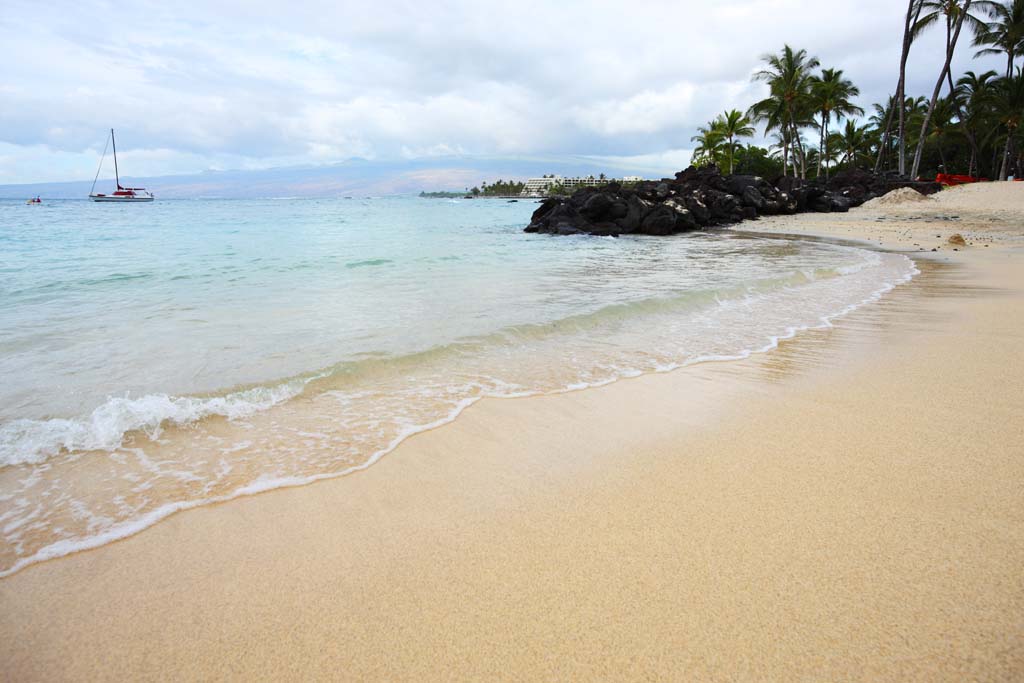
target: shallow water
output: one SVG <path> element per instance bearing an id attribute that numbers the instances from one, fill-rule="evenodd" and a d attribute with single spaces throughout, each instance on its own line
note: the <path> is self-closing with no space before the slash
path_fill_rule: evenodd
<path id="1" fill-rule="evenodd" d="M 448 420 L 482 396 L 508 396 L 571 390 L 706 360 L 743 357 L 876 298 L 915 272 L 909 258 L 833 244 L 707 233 L 669 238 L 558 238 L 521 232 L 536 204 L 529 202 L 389 199 L 161 201 L 131 207 L 58 200 L 40 206 L 0 203 L 0 572 L 128 535 L 181 508 L 338 474 L 368 465 L 409 435 Z"/>

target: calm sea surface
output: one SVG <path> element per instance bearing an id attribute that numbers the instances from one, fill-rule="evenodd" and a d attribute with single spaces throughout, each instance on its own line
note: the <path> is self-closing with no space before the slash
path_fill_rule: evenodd
<path id="1" fill-rule="evenodd" d="M 571 390 L 709 359 L 741 358 L 871 300 L 915 273 L 909 258 L 830 244 L 706 233 L 670 238 L 555 238 L 521 232 L 536 205 L 532 201 L 407 199 L 161 201 L 127 206 L 53 200 L 38 206 L 0 200 L 0 573 L 130 534 L 179 509 L 351 471 L 371 463 L 409 435 L 451 419 L 478 398 Z"/>

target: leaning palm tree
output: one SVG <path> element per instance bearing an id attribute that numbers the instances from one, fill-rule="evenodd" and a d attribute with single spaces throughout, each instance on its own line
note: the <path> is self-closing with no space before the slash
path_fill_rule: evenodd
<path id="1" fill-rule="evenodd" d="M 750 110 L 755 121 L 764 120 L 764 111 L 780 115 L 782 127 L 790 127 L 795 151 L 801 163 L 801 177 L 806 177 L 806 165 L 799 133 L 800 121 L 804 121 L 809 107 L 809 96 L 811 84 L 811 72 L 821 64 L 816 57 L 808 56 L 806 50 L 794 50 L 787 44 L 779 55 L 768 54 L 761 57 L 766 64 L 765 68 L 753 74 L 752 80 L 764 82 L 769 86 L 770 96 L 755 104 Z"/>
<path id="2" fill-rule="evenodd" d="M 901 103 L 905 98 L 905 85 L 906 67 L 910 50 L 915 34 L 914 28 L 917 24 L 923 11 L 922 0 L 908 0 L 908 7 L 905 17 L 899 77 L 895 94 L 895 99 Z M 905 175 L 905 138 L 906 124 L 904 116 L 905 112 L 901 107 L 899 111 L 898 134 L 898 168 L 900 175 Z M 882 153 L 888 145 L 893 113 L 897 110 L 891 109 L 884 129 L 878 158 L 875 165 L 875 171 L 879 172 L 882 161 Z"/>
<path id="3" fill-rule="evenodd" d="M 864 110 L 850 101 L 860 93 L 859 89 L 848 79 L 843 78 L 843 71 L 836 69 L 823 69 L 820 76 L 812 76 L 811 83 L 810 101 L 821 118 L 819 147 L 818 176 L 822 175 L 822 163 L 830 158 L 828 144 L 829 127 L 833 116 L 839 121 L 848 116 L 863 115 Z M 828 178 L 828 167 L 826 162 L 825 167 L 825 177 Z"/>
<path id="4" fill-rule="evenodd" d="M 946 41 L 945 60 L 934 90 L 922 125 L 910 176 L 916 177 L 920 167 L 928 126 L 943 84 L 950 76 L 950 66 L 959 37 L 966 22 L 970 30 L 977 30 L 985 25 L 980 19 L 970 13 L 973 0 L 921 0 L 925 13 L 918 21 L 914 28 L 915 35 L 941 20 L 946 24 Z M 987 7 L 990 3 L 982 0 L 977 5 Z M 950 79 L 950 87 L 951 93 L 954 88 Z"/>
<path id="5" fill-rule="evenodd" d="M 735 146 L 735 138 L 746 137 L 753 137 L 756 131 L 751 125 L 751 120 L 738 110 L 731 110 L 723 113 L 715 120 L 714 125 L 725 139 L 727 144 L 726 148 L 729 174 L 733 173 Z"/>
<path id="6" fill-rule="evenodd" d="M 1006 54 L 1007 58 L 1006 77 L 1012 77 L 1015 57 L 1024 51 L 1024 0 L 1007 0 L 1001 3 L 994 2 L 986 4 L 990 21 L 985 23 L 976 33 L 973 46 L 989 45 L 990 47 L 976 51 L 975 56 Z"/>

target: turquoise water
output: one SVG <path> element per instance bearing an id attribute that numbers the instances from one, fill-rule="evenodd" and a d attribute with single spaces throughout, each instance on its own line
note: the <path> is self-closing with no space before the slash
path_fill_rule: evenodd
<path id="1" fill-rule="evenodd" d="M 535 203 L 495 201 L 398 198 L 160 201 L 145 205 L 109 205 L 57 200 L 38 206 L 0 201 L 0 575 L 35 561 L 124 537 L 179 509 L 346 472 L 368 465 L 409 435 L 448 420 L 479 398 L 565 391 L 705 360 L 742 357 L 867 302 L 914 274 L 907 258 L 830 244 L 716 233 L 664 238 L 556 238 L 522 233 Z"/>

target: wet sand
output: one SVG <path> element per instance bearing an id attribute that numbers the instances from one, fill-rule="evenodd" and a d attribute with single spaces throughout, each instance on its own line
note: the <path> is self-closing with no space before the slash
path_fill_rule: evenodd
<path id="1" fill-rule="evenodd" d="M 129 539 L 28 568 L 0 582 L 0 676 L 9 680 L 323 678 L 350 680 L 1021 680 L 1024 676 L 1024 308 L 1024 187 L 993 185 L 922 207 L 832 216 L 803 216 L 753 223 L 754 230 L 867 238 L 897 249 L 924 249 L 914 281 L 822 330 L 805 332 L 773 352 L 737 362 L 711 363 L 565 395 L 481 401 L 448 426 L 412 438 L 370 469 L 355 475 L 181 513 Z M 976 244 L 946 248 L 954 230 Z M 955 221 L 939 217 L 951 206 L 961 214 Z"/>

